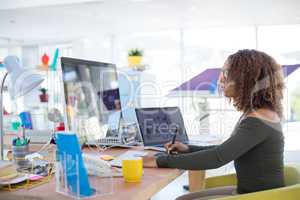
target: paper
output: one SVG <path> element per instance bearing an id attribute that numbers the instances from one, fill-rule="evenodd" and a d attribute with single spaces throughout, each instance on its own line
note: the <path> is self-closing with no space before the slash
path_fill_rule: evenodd
<path id="1" fill-rule="evenodd" d="M 105 161 L 110 161 L 115 159 L 116 158 L 110 155 L 101 155 L 100 158 Z"/>
<path id="2" fill-rule="evenodd" d="M 117 157 L 116 159 L 109 162 L 112 166 L 121 167 L 122 167 L 122 160 L 136 159 L 140 157 L 142 157 L 148 154 L 146 153 L 148 152 L 140 151 L 129 150 L 122 154 Z"/>
<path id="3" fill-rule="evenodd" d="M 34 181 L 39 180 L 45 178 L 43 176 L 32 174 L 31 173 L 28 177 L 29 180 Z"/>
<path id="4" fill-rule="evenodd" d="M 39 159 L 43 159 L 43 156 L 41 154 L 37 153 L 31 153 L 33 154 L 29 154 L 25 156 L 25 160 L 26 159 L 32 162 L 34 159 L 38 158 Z"/>
<path id="5" fill-rule="evenodd" d="M 28 179 L 28 175 L 22 174 L 20 174 L 15 178 L 3 181 L 0 181 L 0 185 L 6 185 L 19 183 L 27 180 Z"/>

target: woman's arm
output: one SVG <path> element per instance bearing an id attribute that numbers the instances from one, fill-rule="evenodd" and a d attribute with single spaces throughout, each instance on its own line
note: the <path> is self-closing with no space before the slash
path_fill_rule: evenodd
<path id="1" fill-rule="evenodd" d="M 244 119 L 239 126 L 237 126 L 234 132 L 230 138 L 220 145 L 204 150 L 183 154 L 173 155 L 167 155 L 159 156 L 156 160 L 158 167 L 166 167 L 183 169 L 190 170 L 197 170 L 212 169 L 220 167 L 233 160 L 236 159 L 245 153 L 258 144 L 265 140 L 268 136 L 270 131 L 266 130 L 264 131 L 265 128 L 259 120 L 252 118 Z"/>
<path id="2" fill-rule="evenodd" d="M 214 148 L 218 145 L 203 146 L 189 145 L 188 144 L 189 149 L 187 153 L 190 153 L 198 151 L 207 150 L 213 148 Z"/>

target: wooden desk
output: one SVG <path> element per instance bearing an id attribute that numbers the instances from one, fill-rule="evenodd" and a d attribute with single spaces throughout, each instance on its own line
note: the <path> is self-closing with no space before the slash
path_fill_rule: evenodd
<path id="1" fill-rule="evenodd" d="M 114 194 L 96 198 L 92 198 L 98 200 L 116 200 L 120 199 L 133 200 L 147 200 L 151 198 L 154 194 L 158 192 L 167 185 L 183 173 L 184 171 L 176 169 L 164 169 L 144 168 L 144 174 L 141 183 L 125 183 L 122 177 L 113 178 L 114 190 Z M 71 199 L 55 192 L 55 179 L 53 178 L 51 182 L 31 189 L 27 190 L 22 189 L 15 192 L 0 192 L 0 200 L 23 200 L 27 199 L 34 200 L 64 200 Z M 127 150 L 128 149 L 114 149 L 106 151 L 105 150 L 105 154 L 118 155 Z"/>

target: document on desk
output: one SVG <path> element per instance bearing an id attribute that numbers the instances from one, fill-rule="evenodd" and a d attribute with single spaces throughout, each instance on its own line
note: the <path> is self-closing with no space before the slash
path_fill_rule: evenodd
<path id="1" fill-rule="evenodd" d="M 109 162 L 112 166 L 118 167 L 122 167 L 122 160 L 135 159 L 139 157 L 142 157 L 147 155 L 147 152 L 143 151 L 142 151 L 129 150 L 124 153 L 116 157 L 117 158 Z"/>
<path id="2" fill-rule="evenodd" d="M 99 159 L 99 154 L 95 153 L 84 153 L 83 155 L 84 163 L 89 175 L 96 175 L 100 177 L 121 177 L 122 175 L 122 171 L 118 168 L 112 168 L 108 161 L 105 161 L 100 158 Z"/>
<path id="3" fill-rule="evenodd" d="M 25 181 L 30 178 L 29 177 L 29 176 L 25 174 L 21 174 L 21 173 L 17 175 L 17 176 L 10 179 L 5 180 L 1 180 L 0 182 L 0 186 L 4 185 L 8 185 L 20 183 Z"/>

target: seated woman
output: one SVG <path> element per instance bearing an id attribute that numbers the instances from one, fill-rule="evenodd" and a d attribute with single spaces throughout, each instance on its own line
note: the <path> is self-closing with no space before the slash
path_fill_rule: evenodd
<path id="1" fill-rule="evenodd" d="M 237 111 L 241 111 L 242 115 L 231 135 L 232 136 L 220 145 L 203 147 L 199 146 L 188 146 L 179 142 L 165 144 L 167 151 L 177 151 L 177 154 L 165 154 L 158 157 L 148 156 L 143 159 L 144 167 L 156 167 L 175 168 L 189 170 L 202 170 L 218 168 L 234 160 L 234 164 L 237 176 L 237 187 L 228 187 L 208 189 L 194 194 L 188 194 L 177 199 L 208 199 L 227 196 L 228 195 L 241 194 L 265 190 L 284 186 L 283 163 L 284 139 L 281 126 L 283 90 L 284 86 L 281 66 L 270 56 L 265 53 L 255 50 L 241 50 L 236 53 L 228 57 L 221 72 L 219 79 L 220 88 L 233 104 Z"/>

